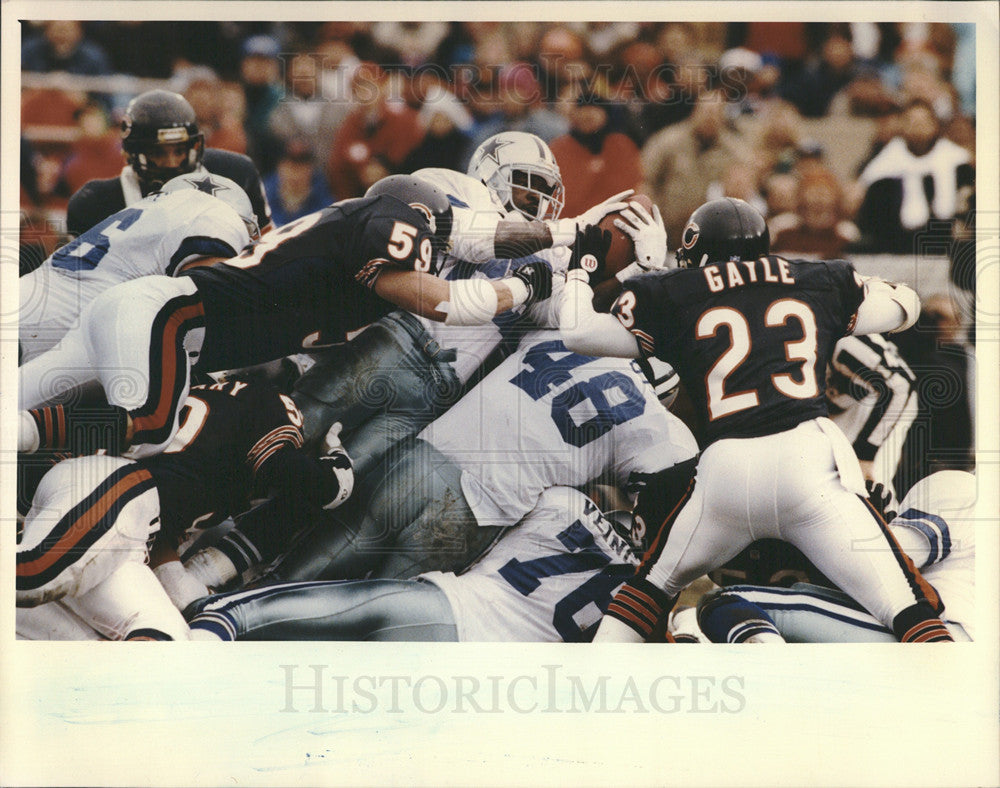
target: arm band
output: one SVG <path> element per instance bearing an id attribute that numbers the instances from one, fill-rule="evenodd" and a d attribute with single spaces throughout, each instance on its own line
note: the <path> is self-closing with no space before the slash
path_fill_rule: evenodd
<path id="1" fill-rule="evenodd" d="M 471 279 L 467 280 L 457 280 L 449 282 L 449 295 L 450 301 L 446 304 L 439 305 L 438 310 L 447 313 L 445 324 L 459 326 L 484 324 L 490 322 L 496 313 L 498 305 L 498 296 L 491 281 L 484 279 Z"/>

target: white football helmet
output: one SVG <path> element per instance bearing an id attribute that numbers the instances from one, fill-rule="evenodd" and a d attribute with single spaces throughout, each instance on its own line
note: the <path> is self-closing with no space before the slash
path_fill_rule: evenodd
<path id="1" fill-rule="evenodd" d="M 236 182 L 223 176 L 206 171 L 199 171 L 181 175 L 171 179 L 159 190 L 164 194 L 189 189 L 194 189 L 211 195 L 224 202 L 236 211 L 243 221 L 251 238 L 255 240 L 260 238 L 259 225 L 248 196 Z"/>
<path id="2" fill-rule="evenodd" d="M 534 134 L 515 131 L 506 131 L 490 137 L 477 148 L 470 161 L 468 174 L 484 183 L 500 206 L 509 213 L 516 212 L 531 220 L 557 219 L 562 212 L 564 191 L 559 169 L 553 154 L 545 142 Z"/>

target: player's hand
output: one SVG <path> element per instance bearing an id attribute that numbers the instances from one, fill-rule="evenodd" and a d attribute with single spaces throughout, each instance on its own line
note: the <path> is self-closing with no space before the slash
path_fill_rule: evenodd
<path id="1" fill-rule="evenodd" d="M 521 266 L 513 271 L 512 276 L 518 278 L 528 287 L 528 297 L 523 305 L 528 306 L 551 297 L 552 290 L 552 272 L 548 265 L 540 261 L 536 261 Z"/>
<path id="2" fill-rule="evenodd" d="M 605 267 L 605 261 L 611 242 L 611 234 L 595 225 L 576 228 L 576 235 L 568 267 L 567 279 L 573 278 L 584 282 L 588 282 L 593 278 L 600 280 Z"/>
<path id="3" fill-rule="evenodd" d="M 886 523 L 896 518 L 898 513 L 894 509 L 894 497 L 891 489 L 886 487 L 882 482 L 875 482 L 869 479 L 865 483 L 869 501 L 875 508 Z"/>
<path id="4" fill-rule="evenodd" d="M 338 493 L 332 500 L 322 507 L 327 510 L 335 509 L 345 502 L 350 496 L 353 490 L 354 482 L 353 462 L 341 442 L 339 436 L 343 425 L 339 422 L 335 422 L 330 428 L 324 438 L 322 446 L 322 455 L 318 458 L 335 476 L 339 485 Z"/>
<path id="5" fill-rule="evenodd" d="M 643 270 L 647 271 L 664 268 L 667 258 L 667 233 L 658 206 L 653 206 L 652 215 L 639 202 L 634 202 L 621 212 L 621 219 L 614 219 L 614 226 L 630 237 L 635 247 L 636 261 Z"/>
<path id="6" fill-rule="evenodd" d="M 573 243 L 577 226 L 585 226 L 598 224 L 606 215 L 628 208 L 627 198 L 634 193 L 634 189 L 627 189 L 597 204 L 575 218 L 564 218 L 556 220 L 550 220 L 546 222 L 549 228 L 554 246 L 568 246 Z"/>
<path id="7" fill-rule="evenodd" d="M 572 221 L 576 224 L 582 226 L 597 224 L 607 215 L 629 208 L 629 203 L 625 200 L 634 193 L 635 189 L 627 189 L 597 204 L 578 216 Z"/>

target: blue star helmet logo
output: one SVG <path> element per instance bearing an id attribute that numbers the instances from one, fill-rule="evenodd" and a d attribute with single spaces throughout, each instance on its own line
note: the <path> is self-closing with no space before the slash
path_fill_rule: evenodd
<path id="1" fill-rule="evenodd" d="M 497 152 L 500 148 L 509 145 L 514 144 L 514 140 L 506 140 L 494 138 L 486 142 L 482 148 L 483 158 L 491 158 L 499 166 L 500 164 Z"/>
<path id="2" fill-rule="evenodd" d="M 218 192 L 223 191 L 225 187 L 214 182 L 213 181 L 210 176 L 207 175 L 199 180 L 191 178 L 189 182 L 199 191 L 213 196 Z"/>

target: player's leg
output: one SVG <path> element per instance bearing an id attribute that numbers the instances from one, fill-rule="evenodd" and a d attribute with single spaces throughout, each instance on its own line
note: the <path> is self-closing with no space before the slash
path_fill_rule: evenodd
<path id="1" fill-rule="evenodd" d="M 835 458 L 838 452 L 837 440 L 850 447 L 840 431 L 831 434 L 810 422 L 797 428 L 812 430 L 811 439 L 804 443 L 801 452 L 783 454 L 784 474 L 806 475 L 813 480 L 809 488 L 799 493 L 785 485 L 779 490 L 788 496 L 780 501 L 780 510 L 788 515 L 775 536 L 786 539 L 800 549 L 826 577 L 893 631 L 899 640 L 920 642 L 951 639 L 937 614 L 942 607 L 937 592 L 923 577 L 896 541 L 886 525 L 866 500 L 845 487 Z"/>
<path id="2" fill-rule="evenodd" d="M 467 546 L 457 534 L 462 530 L 458 524 L 476 521 L 465 503 L 460 484 L 460 470 L 447 458 L 425 441 L 415 439 L 396 446 L 384 457 L 385 475 L 370 473 L 357 484 L 351 500 L 337 511 L 336 518 L 330 518 L 329 527 L 317 528 L 300 542 L 274 569 L 274 575 L 284 580 L 343 579 L 361 577 L 371 571 L 382 577 L 379 567 L 396 551 L 399 535 L 417 521 L 432 522 L 436 519 L 446 525 L 436 532 L 443 537 L 436 545 L 450 558 L 463 555 Z M 408 546 L 425 556 L 432 546 L 428 543 Z"/>
<path id="3" fill-rule="evenodd" d="M 737 585 L 715 590 L 704 596 L 698 603 L 698 623 L 704 633 L 714 642 L 735 643 L 750 642 L 761 633 L 777 633 L 788 642 L 896 642 L 894 634 L 843 592 L 801 583 L 788 588 L 747 585 Z"/>
<path id="4" fill-rule="evenodd" d="M 611 602 L 605 617 L 616 620 L 603 622 L 595 640 L 629 640 L 654 638 L 666 627 L 666 618 L 682 589 L 697 578 L 734 557 L 753 540 L 744 523 L 746 507 L 744 492 L 750 488 L 748 481 L 756 472 L 756 462 L 746 456 L 737 441 L 720 441 L 708 448 L 700 457 L 695 477 L 656 531 L 635 579 L 626 583 Z"/>
<path id="5" fill-rule="evenodd" d="M 360 533 L 362 547 L 373 525 L 379 524 L 381 532 L 394 534 L 388 552 L 372 576 L 386 578 L 409 578 L 428 571 L 462 571 L 489 549 L 506 529 L 502 527 L 480 525 L 465 498 L 461 483 L 462 469 L 427 442 L 418 439 L 395 465 L 389 483 L 380 485 L 366 512 L 365 530 Z"/>
<path id="6" fill-rule="evenodd" d="M 195 639 L 216 637 L 223 640 L 300 640 L 457 641 L 457 633 L 453 614 L 446 595 L 434 584 L 419 580 L 405 581 L 376 580 L 372 581 L 316 582 L 280 584 L 253 590 L 216 596 L 198 603 L 195 614 L 189 621 Z"/>
<path id="7" fill-rule="evenodd" d="M 372 463 L 395 443 L 416 433 L 457 399 L 461 392 L 461 385 L 449 362 L 450 356 L 437 348 L 415 318 L 407 313 L 394 313 L 379 320 L 349 342 L 319 355 L 315 364 L 296 381 L 292 395 L 303 414 L 306 445 L 316 445 L 335 421 L 343 425 L 342 439 L 354 458 L 356 476 L 364 475 Z M 392 420 L 369 425 L 370 419 L 384 413 L 393 415 Z"/>
<path id="8" fill-rule="evenodd" d="M 83 595 L 64 598 L 63 603 L 105 637 L 115 640 L 187 640 L 189 636 L 187 624 L 148 566 L 136 561 L 129 561 L 118 566 L 114 572 Z"/>
<path id="9" fill-rule="evenodd" d="M 97 369 L 89 357 L 83 332 L 79 329 L 73 329 L 64 335 L 56 345 L 45 352 L 34 354 L 18 368 L 19 407 L 26 410 L 39 407 L 56 400 L 64 400 L 68 392 L 77 390 L 98 381 Z"/>
<path id="10" fill-rule="evenodd" d="M 178 428 L 179 412 L 190 386 L 190 369 L 201 348 L 204 337 L 204 310 L 193 281 L 186 277 L 157 277 L 146 277 L 117 285 L 98 296 L 84 311 L 82 318 L 85 342 L 90 358 L 95 365 L 109 403 L 128 412 L 133 432 L 128 457 L 139 458 L 157 453 L 166 447 Z"/>
<path id="11" fill-rule="evenodd" d="M 65 597 L 82 595 L 122 564 L 131 561 L 145 561 L 147 540 L 159 529 L 159 500 L 150 474 L 135 463 L 120 458 L 99 455 L 66 460 L 55 465 L 43 478 L 36 492 L 17 545 L 16 562 L 17 605 L 30 607 Z"/>
<path id="12" fill-rule="evenodd" d="M 59 602 L 51 602 L 32 608 L 16 608 L 15 630 L 17 639 L 34 640 L 102 640 L 101 636 L 81 618 Z"/>
<path id="13" fill-rule="evenodd" d="M 29 607 L 58 600 L 109 639 L 125 637 L 134 630 L 149 629 L 173 638 L 185 637 L 186 625 L 145 563 L 147 542 L 159 529 L 159 499 L 150 474 L 137 463 L 110 456 L 99 455 L 67 460 L 55 466 L 42 480 L 25 520 L 16 555 L 16 604 Z"/>

